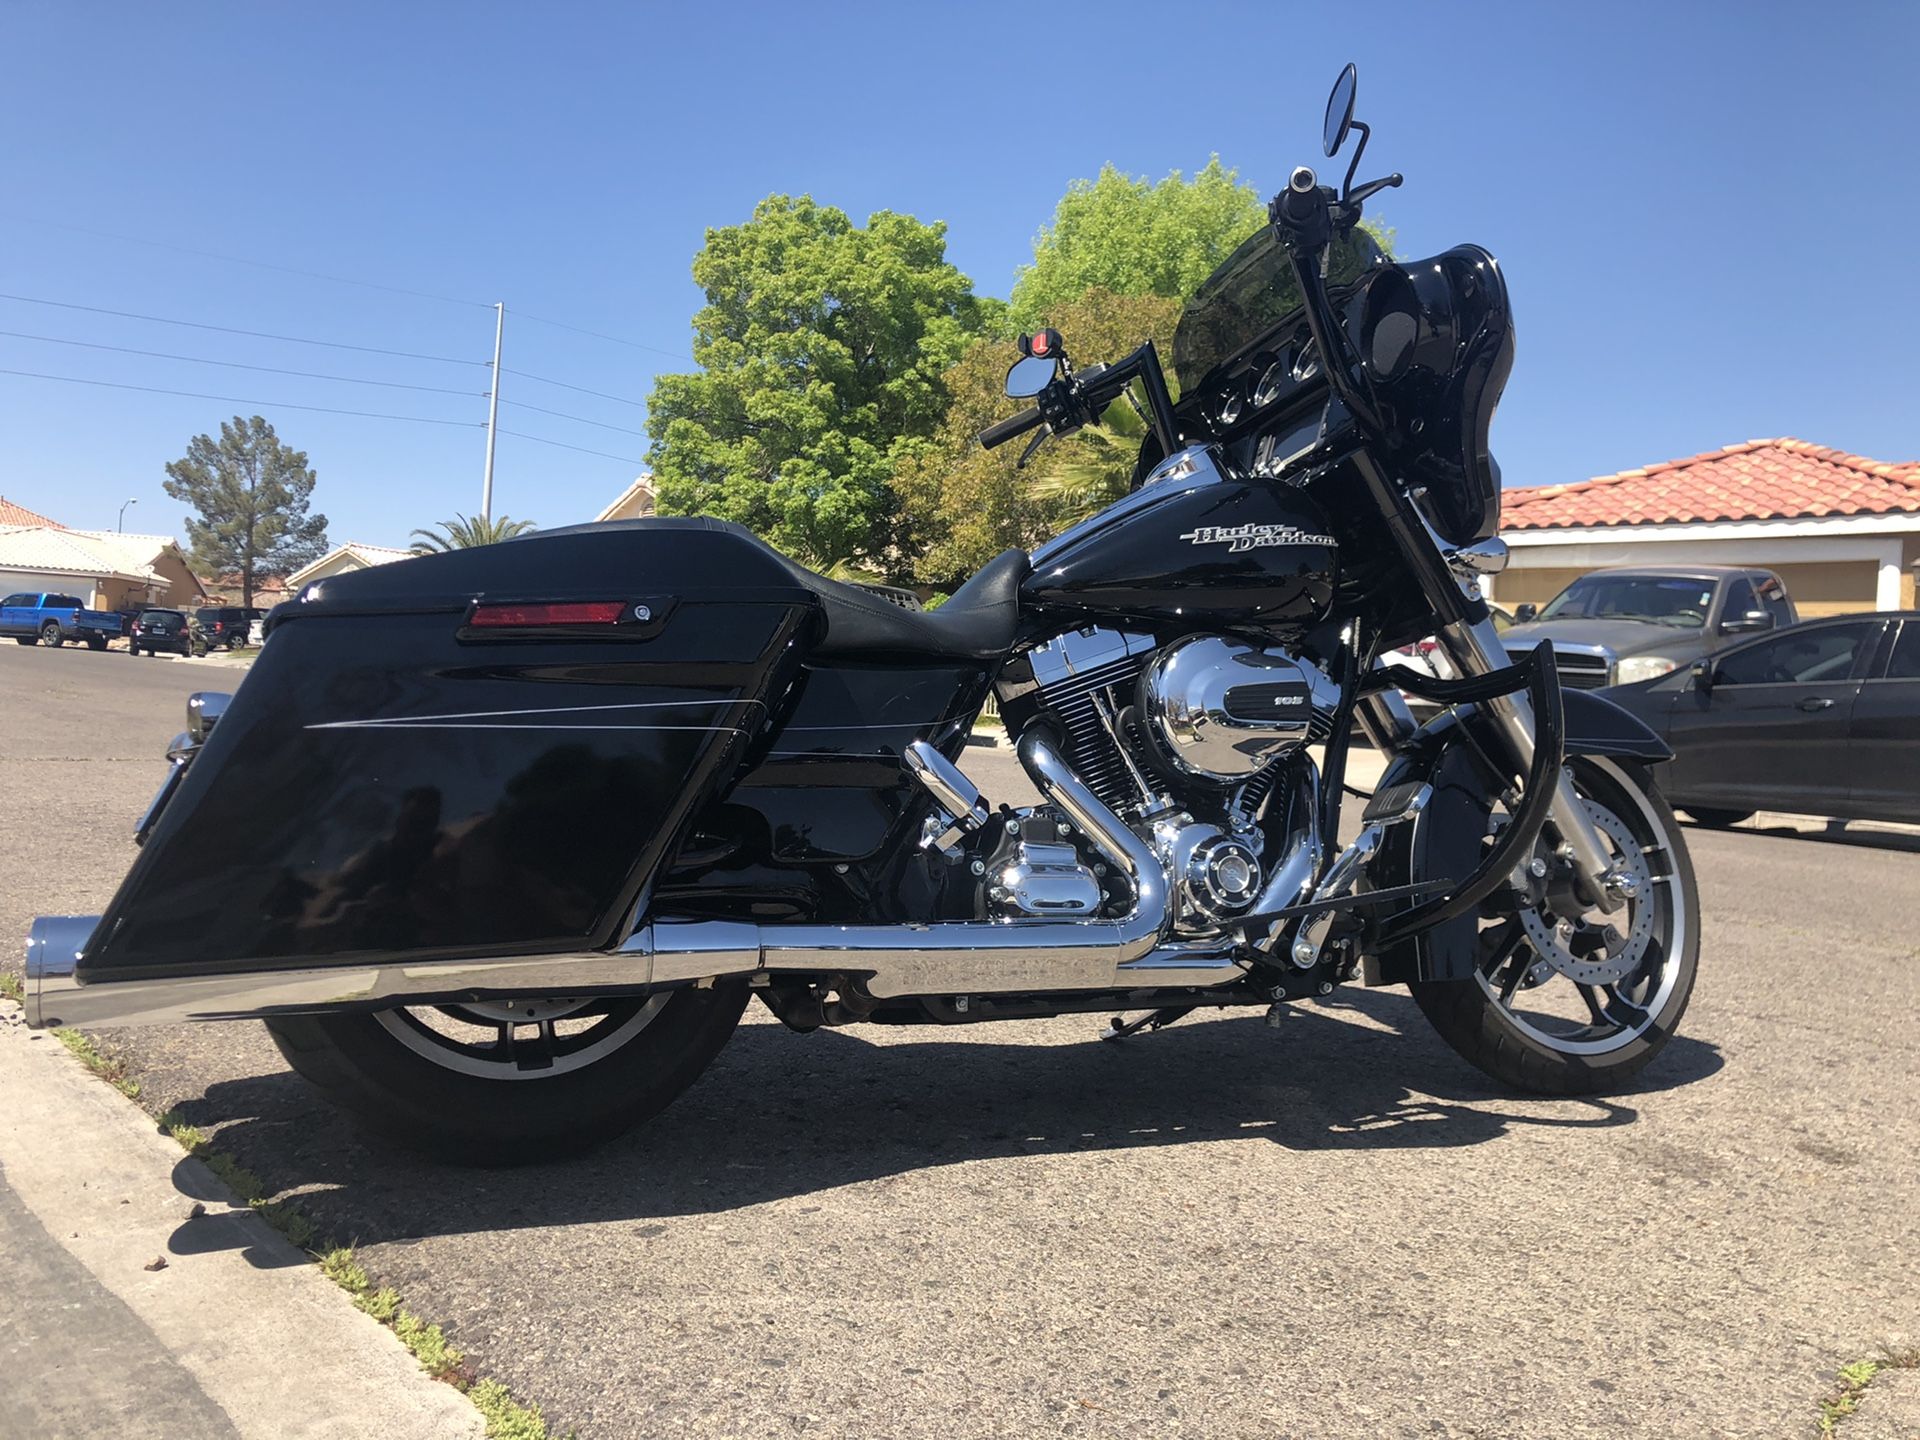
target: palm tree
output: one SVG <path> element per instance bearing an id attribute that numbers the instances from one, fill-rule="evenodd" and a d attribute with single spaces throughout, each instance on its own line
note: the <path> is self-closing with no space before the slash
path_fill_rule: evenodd
<path id="1" fill-rule="evenodd" d="M 535 529 L 534 523 L 526 520 L 516 520 L 503 515 L 497 518 L 477 517 L 472 518 L 456 513 L 454 519 L 440 522 L 434 530 L 416 529 L 411 532 L 414 539 L 410 548 L 415 555 L 425 555 L 457 549 L 477 547 L 512 538 Z"/>
<path id="2" fill-rule="evenodd" d="M 1099 422 L 1081 428 L 1065 450 L 1029 488 L 1035 498 L 1049 503 L 1061 528 L 1097 513 L 1130 492 L 1134 465 L 1148 428 L 1130 403 L 1114 402 Z"/>

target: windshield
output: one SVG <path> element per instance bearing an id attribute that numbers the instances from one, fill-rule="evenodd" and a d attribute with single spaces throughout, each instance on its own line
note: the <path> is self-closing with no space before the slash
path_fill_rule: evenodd
<path id="1" fill-rule="evenodd" d="M 1173 364 L 1182 394 L 1192 392 L 1215 369 L 1301 309 L 1300 295 L 1286 253 L 1265 225 L 1233 253 L 1200 288 L 1182 313 L 1173 342 Z M 1349 283 L 1364 270 L 1386 259 L 1371 235 L 1358 228 L 1333 246 L 1328 281 L 1333 287 Z"/>
<path id="2" fill-rule="evenodd" d="M 1711 605 L 1713 582 L 1696 578 L 1650 575 L 1589 575 L 1573 582 L 1542 610 L 1538 619 L 1607 618 L 1636 620 L 1682 628 L 1702 628 Z"/>

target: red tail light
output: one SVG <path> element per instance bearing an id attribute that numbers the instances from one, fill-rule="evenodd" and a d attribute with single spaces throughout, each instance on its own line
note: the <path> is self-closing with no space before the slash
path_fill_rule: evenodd
<path id="1" fill-rule="evenodd" d="M 475 628 L 525 628 L 547 626 L 569 626 L 619 623 L 626 608 L 622 602 L 572 602 L 568 603 L 496 604 L 476 603 L 468 623 Z"/>

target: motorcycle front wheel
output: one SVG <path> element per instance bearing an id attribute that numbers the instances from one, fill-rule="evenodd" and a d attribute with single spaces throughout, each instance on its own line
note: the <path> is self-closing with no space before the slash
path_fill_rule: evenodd
<path id="1" fill-rule="evenodd" d="M 661 1111 L 699 1077 L 735 1030 L 747 999 L 746 986 L 737 983 L 649 996 L 507 1000 L 348 1014 L 279 1017 L 265 1022 L 288 1065 L 372 1131 L 452 1163 L 489 1167 L 514 1166 L 575 1154 L 611 1139 Z"/>
<path id="2" fill-rule="evenodd" d="M 1634 876 L 1638 893 L 1621 913 L 1606 915 L 1584 909 L 1560 882 L 1537 883 L 1531 895 L 1506 894 L 1504 912 L 1483 920 L 1476 972 L 1470 979 L 1413 982 L 1412 993 L 1422 1012 L 1455 1051 L 1492 1077 L 1525 1091 L 1553 1095 L 1599 1094 L 1621 1086 L 1651 1062 L 1673 1036 L 1693 991 L 1699 948 L 1699 902 L 1693 869 L 1676 816 L 1643 768 L 1583 756 L 1569 761 L 1575 784 L 1613 857 Z"/>

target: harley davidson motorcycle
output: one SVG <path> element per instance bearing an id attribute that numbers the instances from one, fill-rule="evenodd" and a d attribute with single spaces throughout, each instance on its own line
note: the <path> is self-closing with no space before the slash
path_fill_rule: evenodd
<path id="1" fill-rule="evenodd" d="M 583 525 L 325 579 L 271 614 L 268 646 L 234 696 L 195 695 L 164 786 L 136 831 L 143 849 L 103 916 L 41 918 L 27 944 L 27 1012 L 35 1026 L 261 1017 L 295 1070 L 375 1128 L 464 1162 L 511 1163 L 585 1147 L 661 1110 L 714 1059 L 754 995 L 787 1025 L 944 1024 L 1113 1011 L 1116 1038 L 1213 1006 L 1273 1006 L 1330 995 L 1339 984 L 1404 985 L 1452 1048 L 1506 1085 L 1563 1096 L 1620 1086 L 1673 1035 L 1695 981 L 1699 905 L 1685 844 L 1650 772 L 1669 751 L 1604 697 L 1560 688 L 1548 646 L 1510 658 L 1492 629 L 1478 579 L 1501 568 L 1500 482 L 1487 437 L 1515 347 L 1507 289 L 1493 256 L 1468 245 L 1416 263 L 1389 260 L 1357 225 L 1365 200 L 1402 177 L 1352 184 L 1366 140 L 1347 66 L 1326 111 L 1325 155 L 1359 138 L 1338 190 L 1297 168 L 1269 217 L 1192 299 L 1174 339 L 1175 404 L 1153 343 L 1114 363 L 1074 367 L 1054 331 L 1025 338 L 1007 389 L 1032 405 L 982 434 L 985 445 L 1070 433 L 1125 400 L 1148 425 L 1131 494 L 1029 553 L 1003 553 L 933 613 L 807 572 L 738 527 L 699 517 Z M 964 772 L 965 741 L 989 692 L 1042 803 L 995 809 Z M 1356 727 L 1391 761 L 1341 844 L 1347 751 Z M 1458 678 L 1437 680 L 1380 658 L 1434 633 Z M 1444 707 L 1416 728 L 1402 690 Z"/>

